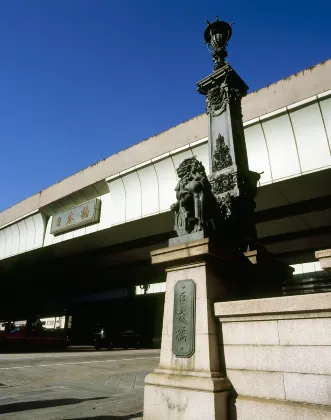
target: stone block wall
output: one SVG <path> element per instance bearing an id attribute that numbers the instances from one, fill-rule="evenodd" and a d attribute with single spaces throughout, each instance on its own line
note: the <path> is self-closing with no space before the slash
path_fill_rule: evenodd
<path id="1" fill-rule="evenodd" d="M 293 296 L 220 303 L 215 303 L 215 314 L 218 319 L 222 337 L 227 375 L 231 381 L 238 395 L 236 403 L 237 420 L 280 420 L 301 419 L 310 420 L 331 419 L 331 293 Z"/>

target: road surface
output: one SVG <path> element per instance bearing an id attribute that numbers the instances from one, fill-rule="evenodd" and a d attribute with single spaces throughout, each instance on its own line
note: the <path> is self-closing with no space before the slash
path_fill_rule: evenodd
<path id="1" fill-rule="evenodd" d="M 15 419 L 52 420 L 60 419 L 125 420 L 141 418 L 143 405 L 143 384 L 146 374 L 151 371 L 158 365 L 159 357 L 159 350 L 147 350 L 105 351 L 99 352 L 89 349 L 82 351 L 69 350 L 61 353 L 40 353 L 0 354 L 0 420 L 4 419 L 8 420 Z"/>

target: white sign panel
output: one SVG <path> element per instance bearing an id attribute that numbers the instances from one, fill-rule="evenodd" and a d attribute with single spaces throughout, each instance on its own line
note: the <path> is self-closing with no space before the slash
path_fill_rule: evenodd
<path id="1" fill-rule="evenodd" d="M 64 212 L 53 215 L 52 219 L 51 230 L 51 234 L 55 235 L 61 233 L 87 225 L 99 222 L 100 214 L 101 201 L 96 198 L 92 200 L 74 207 Z"/>

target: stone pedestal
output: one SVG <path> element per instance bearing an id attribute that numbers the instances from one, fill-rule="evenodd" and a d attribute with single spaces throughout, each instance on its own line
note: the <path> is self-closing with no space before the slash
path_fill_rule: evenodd
<path id="1" fill-rule="evenodd" d="M 144 420 L 174 420 L 178 419 L 185 420 L 230 420 L 230 409 L 232 394 L 231 385 L 225 374 L 219 333 L 214 316 L 213 309 L 214 302 L 233 294 L 235 290 L 240 290 L 240 284 L 243 280 L 242 276 L 235 272 L 234 267 L 247 268 L 251 263 L 242 255 L 232 255 L 220 246 L 207 239 L 202 239 L 197 241 L 170 247 L 152 252 L 152 263 L 164 264 L 167 272 L 166 289 L 160 361 L 159 367 L 145 378 L 144 413 Z M 195 286 L 195 321 L 193 327 L 193 354 L 189 357 L 180 357 L 174 353 L 178 347 L 178 343 L 182 338 L 176 334 L 180 331 L 176 320 L 174 328 L 174 307 L 177 303 L 178 295 L 175 291 L 176 284 L 183 280 L 191 280 Z M 184 339 L 183 344 L 190 340 L 189 336 Z M 191 308 L 184 308 L 188 315 Z M 180 282 L 177 287 L 186 283 Z M 175 314 L 177 320 L 178 310 Z"/>
<path id="2" fill-rule="evenodd" d="M 325 249 L 327 250 L 323 250 L 315 252 L 315 256 L 320 262 L 321 268 L 326 271 L 331 272 L 331 249 Z"/>

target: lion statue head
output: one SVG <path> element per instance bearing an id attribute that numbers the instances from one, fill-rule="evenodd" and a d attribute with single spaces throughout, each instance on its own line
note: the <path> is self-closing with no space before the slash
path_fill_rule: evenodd
<path id="1" fill-rule="evenodd" d="M 195 178 L 198 176 L 201 178 L 207 178 L 207 177 L 204 166 L 203 165 L 196 157 L 191 157 L 193 158 L 187 158 L 183 160 L 177 169 L 177 172 L 179 179 L 185 182 Z"/>

